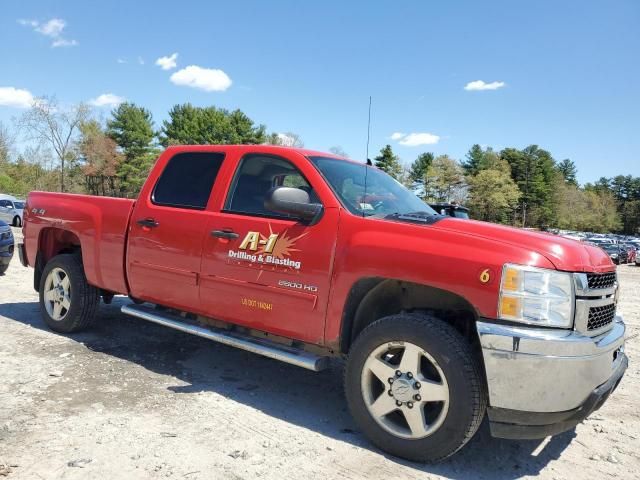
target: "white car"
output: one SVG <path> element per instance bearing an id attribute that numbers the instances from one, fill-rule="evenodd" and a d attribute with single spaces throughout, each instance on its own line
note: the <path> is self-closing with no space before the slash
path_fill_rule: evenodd
<path id="1" fill-rule="evenodd" d="M 0 219 L 13 226 L 18 227 L 22 226 L 23 218 L 24 201 L 7 195 L 0 195 Z"/>

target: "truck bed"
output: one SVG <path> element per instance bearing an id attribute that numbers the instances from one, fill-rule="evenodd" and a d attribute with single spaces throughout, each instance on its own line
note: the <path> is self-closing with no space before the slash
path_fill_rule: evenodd
<path id="1" fill-rule="evenodd" d="M 127 293 L 127 285 L 124 266 L 126 242 L 129 221 L 135 201 L 128 199 L 60 193 L 36 192 L 29 193 L 24 212 L 24 238 L 26 259 L 30 266 L 36 266 L 36 255 L 38 251 L 48 259 L 60 244 L 68 245 L 71 250 L 75 246 L 81 246 L 83 261 L 88 282 L 97 287 L 116 293 Z"/>

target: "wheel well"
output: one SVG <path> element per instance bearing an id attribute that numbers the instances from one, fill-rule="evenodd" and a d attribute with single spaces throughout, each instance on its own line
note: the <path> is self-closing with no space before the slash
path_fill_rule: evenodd
<path id="1" fill-rule="evenodd" d="M 352 343 L 358 335 L 365 327 L 379 318 L 407 311 L 425 311 L 453 325 L 459 332 L 473 343 L 478 342 L 474 327 L 477 316 L 475 309 L 466 299 L 452 292 L 426 285 L 392 279 L 377 278 L 361 279 L 352 286 L 343 313 L 340 348 L 343 353 L 347 353 Z"/>
<path id="2" fill-rule="evenodd" d="M 57 255 L 67 253 L 73 253 L 81 251 L 81 244 L 79 238 L 73 233 L 66 230 L 55 228 L 45 228 L 40 232 L 34 272 L 34 289 L 38 291 L 42 272 L 50 259 Z"/>

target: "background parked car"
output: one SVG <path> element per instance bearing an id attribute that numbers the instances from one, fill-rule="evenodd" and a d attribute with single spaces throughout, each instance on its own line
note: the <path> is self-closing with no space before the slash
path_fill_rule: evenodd
<path id="1" fill-rule="evenodd" d="M 623 246 L 621 247 L 626 248 L 628 256 L 628 263 L 633 263 L 636 261 L 637 255 L 637 247 L 633 244 L 629 243 L 625 243 L 621 245 Z"/>
<path id="2" fill-rule="evenodd" d="M 16 227 L 22 226 L 23 216 L 24 201 L 8 195 L 0 195 L 0 220 L 4 221 Z"/>
<path id="3" fill-rule="evenodd" d="M 433 203 L 429 204 L 438 214 L 444 215 L 458 218 L 469 219 L 469 209 L 455 203 Z"/>
<path id="4" fill-rule="evenodd" d="M 0 220 L 0 275 L 5 273 L 9 265 L 11 259 L 13 255 L 14 247 L 14 238 L 10 226 L 4 222 Z"/>
<path id="5" fill-rule="evenodd" d="M 616 264 L 624 264 L 628 262 L 628 254 L 626 249 L 617 244 L 601 244 L 600 247 L 608 253 L 612 261 Z"/>

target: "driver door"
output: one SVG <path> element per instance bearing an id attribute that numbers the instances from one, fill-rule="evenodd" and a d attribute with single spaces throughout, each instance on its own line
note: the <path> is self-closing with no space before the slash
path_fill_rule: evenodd
<path id="1" fill-rule="evenodd" d="M 200 287 L 200 302 L 204 310 L 212 317 L 279 335 L 312 343 L 322 343 L 324 335 L 324 326 L 338 222 L 338 208 L 326 208 L 320 220 L 313 224 L 305 224 L 293 218 L 266 210 L 263 202 L 268 191 L 275 186 L 288 186 L 306 190 L 314 203 L 323 203 L 297 164 L 305 161 L 292 152 L 288 157 L 257 153 L 244 155 L 239 161 L 222 210 L 210 218 L 207 228 L 210 234 L 204 243 Z"/>

